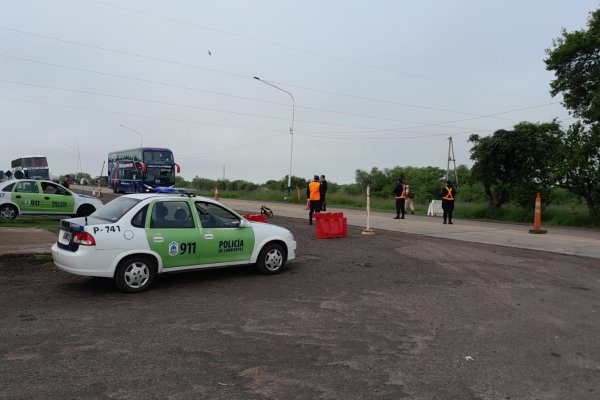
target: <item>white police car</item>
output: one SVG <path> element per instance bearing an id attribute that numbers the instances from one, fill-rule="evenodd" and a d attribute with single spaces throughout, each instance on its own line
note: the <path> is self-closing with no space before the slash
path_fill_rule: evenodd
<path id="1" fill-rule="evenodd" d="M 82 216 L 87 216 L 104 205 L 101 201 L 93 197 L 74 193 L 53 181 L 41 180 L 18 179 L 0 183 L 0 218 L 5 219 L 13 219 L 20 214 L 62 214 Z"/>
<path id="2" fill-rule="evenodd" d="M 296 242 L 291 232 L 285 228 L 266 223 L 251 222 L 213 199 L 188 195 L 151 193 L 126 195 L 116 198 L 89 217 L 62 220 L 58 240 L 52 247 L 53 262 L 62 270 L 79 275 L 114 278 L 117 287 L 124 292 L 139 292 L 149 288 L 156 274 L 174 271 L 221 267 L 243 264 L 255 264 L 263 274 L 273 274 L 281 272 L 287 260 L 295 259 Z"/>

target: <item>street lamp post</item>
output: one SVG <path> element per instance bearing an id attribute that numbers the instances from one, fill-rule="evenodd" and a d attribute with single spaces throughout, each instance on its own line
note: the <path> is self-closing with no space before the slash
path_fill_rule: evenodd
<path id="1" fill-rule="evenodd" d="M 291 198 L 291 179 L 292 173 L 293 139 L 293 133 L 295 114 L 295 101 L 294 97 L 290 92 L 283 89 L 279 87 L 256 76 L 253 78 L 264 83 L 286 93 L 291 97 L 292 101 L 292 118 L 290 130 L 291 139 L 290 154 L 289 170 L 288 179 L 288 198 L 292 199 Z"/>
<path id="2" fill-rule="evenodd" d="M 143 139 L 143 135 L 139 132 L 133 129 L 128 127 L 121 123 L 120 126 L 130 131 L 135 133 L 140 136 L 140 147 L 142 147 Z"/>

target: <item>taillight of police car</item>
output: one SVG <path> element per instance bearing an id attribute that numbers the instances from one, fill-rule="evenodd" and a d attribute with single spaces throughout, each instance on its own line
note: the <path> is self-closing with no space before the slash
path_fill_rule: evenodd
<path id="1" fill-rule="evenodd" d="M 95 246 L 95 240 L 93 236 L 89 233 L 84 231 L 79 231 L 81 232 L 76 232 L 74 236 L 73 242 L 80 245 L 91 246 Z"/>

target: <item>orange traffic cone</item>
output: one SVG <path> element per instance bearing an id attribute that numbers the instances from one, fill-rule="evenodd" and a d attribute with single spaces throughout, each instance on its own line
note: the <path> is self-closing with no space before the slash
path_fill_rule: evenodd
<path id="1" fill-rule="evenodd" d="M 219 188 L 215 188 L 214 200 L 219 200 L 218 189 Z"/>
<path id="2" fill-rule="evenodd" d="M 529 233 L 538 234 L 544 234 L 548 231 L 542 229 L 541 226 L 541 198 L 539 192 L 536 197 L 535 204 L 534 220 L 534 224 L 533 229 L 529 229 Z"/>

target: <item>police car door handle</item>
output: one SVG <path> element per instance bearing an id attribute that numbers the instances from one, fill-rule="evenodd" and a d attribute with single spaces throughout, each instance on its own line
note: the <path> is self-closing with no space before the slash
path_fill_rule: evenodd
<path id="1" fill-rule="evenodd" d="M 161 243 L 164 242 L 164 238 L 160 236 L 155 236 L 157 237 L 153 237 L 153 242 L 157 243 Z"/>
<path id="2" fill-rule="evenodd" d="M 17 196 L 15 197 L 20 199 L 21 197 L 21 195 L 15 195 Z"/>
<path id="3" fill-rule="evenodd" d="M 46 196 L 47 197 L 44 197 L 45 200 L 49 200 L 50 198 Z"/>
<path id="4" fill-rule="evenodd" d="M 214 235 L 212 234 L 205 234 L 204 236 L 204 240 L 205 239 L 209 240 L 214 239 Z"/>

